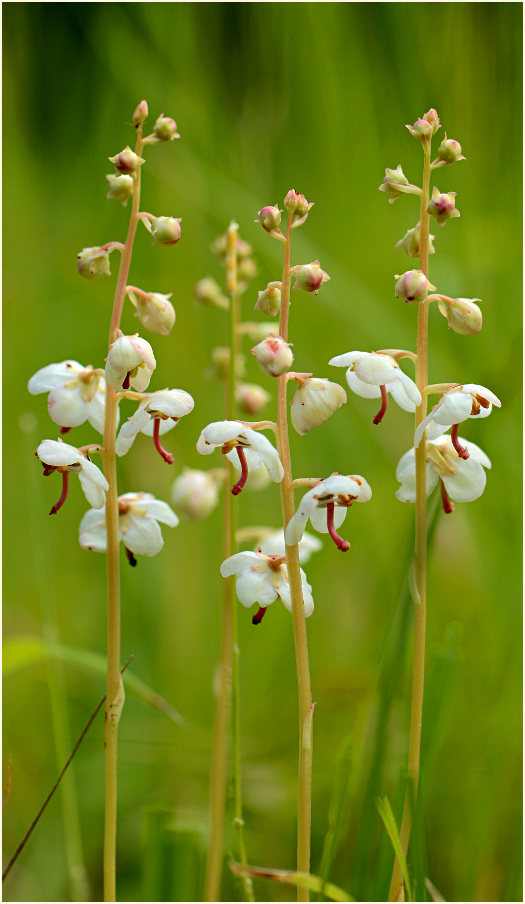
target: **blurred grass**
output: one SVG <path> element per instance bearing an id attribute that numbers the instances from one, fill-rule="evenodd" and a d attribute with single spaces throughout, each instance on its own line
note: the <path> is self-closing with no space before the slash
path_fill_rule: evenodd
<path id="1" fill-rule="evenodd" d="M 37 590 L 57 597 L 57 632 L 62 645 L 105 652 L 104 558 L 81 550 L 75 538 L 86 505 L 77 485 L 57 520 L 46 516 L 57 486 L 45 483 L 43 508 L 21 492 L 35 437 L 56 437 L 43 400 L 26 394 L 27 380 L 40 366 L 69 357 L 100 366 L 104 355 L 114 279 L 86 282 L 76 274 L 75 255 L 82 247 L 123 238 L 128 215 L 118 204 L 105 202 L 107 159 L 132 139 L 131 112 L 142 97 L 148 98 L 152 122 L 161 110 L 177 119 L 182 140 L 150 149 L 144 175 L 143 209 L 182 217 L 183 237 L 176 249 L 153 247 L 145 232 L 138 237 L 132 281 L 146 289 L 172 293 L 178 320 L 171 336 L 153 341 L 158 362 L 154 387 L 181 385 L 196 397 L 196 411 L 169 436 L 176 463 L 171 473 L 141 437 L 120 467 L 123 490 L 146 489 L 166 499 L 180 466 L 202 467 L 194 442 L 204 424 L 222 417 L 222 386 L 202 379 L 214 343 L 227 341 L 223 314 L 194 307 L 191 287 L 208 272 L 220 275 L 208 247 L 234 217 L 259 258 L 260 273 L 244 303 L 250 320 L 256 291 L 280 274 L 280 248 L 252 223 L 261 205 L 279 203 L 291 186 L 316 202 L 306 226 L 296 233 L 293 263 L 318 258 L 332 278 L 317 297 L 294 292 L 290 323 L 297 368 L 339 380 L 326 361 L 351 349 L 414 346 L 415 312 L 393 300 L 393 275 L 411 265 L 393 245 L 418 218 L 411 198 L 389 205 L 377 189 L 386 167 L 401 163 L 410 181 L 419 181 L 422 154 L 404 126 L 435 105 L 449 136 L 460 140 L 468 162 L 435 173 L 441 191 L 456 190 L 461 217 L 437 233 L 430 277 L 442 292 L 483 299 L 484 329 L 478 337 L 459 337 L 432 311 L 430 380 L 476 381 L 493 389 L 504 403 L 482 426 L 470 422 L 465 431 L 494 461 L 483 497 L 438 523 L 430 566 L 428 672 L 424 814 L 429 877 L 448 900 L 517 900 L 521 886 L 521 493 L 521 315 L 521 6 L 514 3 L 264 3 L 147 3 L 4 4 L 4 628 L 6 636 L 41 633 Z M 295 475 L 340 471 L 365 474 L 375 492 L 371 505 L 351 509 L 344 527 L 353 549 L 344 558 L 328 547 L 306 566 L 317 606 L 308 626 L 316 714 L 313 817 L 313 864 L 321 862 L 335 762 L 343 739 L 351 734 L 354 754 L 348 820 L 330 878 L 356 896 L 348 884 L 362 827 L 375 819 L 375 832 L 357 881 L 364 901 L 372 899 L 389 871 L 393 854 L 372 801 L 361 810 L 382 651 L 394 627 L 397 591 L 410 545 L 414 509 L 395 500 L 395 464 L 411 442 L 407 415 L 391 407 L 380 429 L 373 427 L 370 402 L 354 397 L 323 427 L 291 440 Z M 169 813 L 167 851 L 183 831 L 205 839 L 212 712 L 212 680 L 220 642 L 220 513 L 205 522 L 164 530 L 165 551 L 131 571 L 123 558 L 123 659 L 133 652 L 135 674 L 174 704 L 191 724 L 185 733 L 129 695 L 121 731 L 119 897 L 138 901 L 151 878 L 136 852 L 144 850 L 143 827 L 159 807 Z M 295 672 L 289 615 L 276 605 L 259 630 L 240 612 L 242 727 L 247 843 L 249 862 L 284 868 L 294 866 L 296 733 Z M 10 855 L 56 775 L 45 666 L 9 675 L 4 682 L 4 751 L 13 761 L 13 781 L 4 821 L 4 853 Z M 5 900 L 61 900 L 68 894 L 59 804 L 52 805 L 5 887 Z M 102 808 L 102 724 L 87 738 L 76 763 L 83 838 L 94 895 L 100 895 Z M 381 792 L 396 807 L 399 777 L 405 768 L 411 633 L 393 670 Z M 103 679 L 65 670 L 73 738 L 103 691 Z M 241 523 L 279 523 L 276 488 L 240 498 Z M 35 517 L 47 578 L 29 548 L 28 526 Z M 290 901 L 295 891 L 264 882 L 256 893 Z M 223 896 L 234 901 L 240 889 L 226 873 Z M 80 427 L 71 442 L 90 441 L 91 429 Z M 128 310 L 123 328 L 137 329 Z M 29 434 L 27 412 L 38 420 Z"/>

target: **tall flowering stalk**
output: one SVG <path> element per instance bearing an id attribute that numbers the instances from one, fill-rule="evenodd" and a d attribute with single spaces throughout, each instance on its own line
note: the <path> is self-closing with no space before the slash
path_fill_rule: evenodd
<path id="1" fill-rule="evenodd" d="M 79 533 L 80 543 L 85 549 L 106 553 L 108 617 L 106 704 L 104 737 L 105 765 L 104 901 L 115 901 L 116 893 L 117 772 L 118 728 L 124 702 L 124 691 L 120 671 L 120 544 L 122 540 L 129 563 L 135 567 L 139 555 L 153 556 L 163 545 L 159 522 L 175 527 L 179 520 L 168 505 L 145 492 L 118 494 L 117 457 L 126 454 L 139 432 L 149 433 L 161 458 L 170 465 L 175 459 L 162 445 L 160 435 L 175 426 L 179 419 L 193 409 L 193 398 L 180 389 L 146 392 L 156 363 L 151 345 L 137 334 L 124 335 L 120 329 L 125 299 L 129 298 L 142 325 L 152 333 L 167 335 L 175 320 L 175 313 L 168 296 L 127 285 L 137 227 L 141 220 L 157 244 L 177 244 L 181 236 L 180 218 L 156 217 L 140 210 L 141 168 L 145 161 L 140 155 L 146 146 L 179 138 L 175 120 L 160 114 L 150 135 L 143 137 L 143 124 L 148 114 L 147 104 L 143 100 L 132 114 L 136 135 L 135 150 L 128 147 L 110 159 L 118 172 L 107 176 L 109 187 L 108 198 L 120 200 L 124 206 L 131 198 L 131 211 L 125 243 L 109 242 L 102 246 L 85 248 L 77 256 L 79 274 L 89 279 L 110 274 L 109 254 L 116 249 L 122 254 L 110 322 L 106 369 L 86 367 L 73 360 L 45 366 L 30 379 L 28 389 L 33 393 L 49 392 L 47 409 L 63 435 L 87 420 L 103 434 L 103 444 L 94 443 L 78 448 L 61 441 L 43 440 L 36 453 L 44 468 L 44 477 L 58 471 L 62 479 L 62 493 L 49 514 L 57 514 L 68 496 L 70 472 L 77 473 L 88 502 L 93 506 L 82 518 Z M 124 398 L 139 403 L 138 408 L 122 427 L 118 436 L 119 404 Z M 102 454 L 103 475 L 90 459 L 92 453 Z"/>

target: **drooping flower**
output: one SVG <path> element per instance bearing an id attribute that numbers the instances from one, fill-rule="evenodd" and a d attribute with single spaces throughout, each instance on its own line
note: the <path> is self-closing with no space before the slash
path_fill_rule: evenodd
<path id="1" fill-rule="evenodd" d="M 337 547 L 342 551 L 347 551 L 350 547 L 350 543 L 338 536 L 336 529 L 343 523 L 348 508 L 355 502 L 366 502 L 370 500 L 372 493 L 370 486 L 362 476 L 334 474 L 322 480 L 304 495 L 297 511 L 286 526 L 285 535 L 286 543 L 291 546 L 297 544 L 303 535 L 309 518 L 314 529 L 322 533 L 329 533 Z"/>
<path id="2" fill-rule="evenodd" d="M 485 418 L 491 413 L 493 404 L 501 408 L 501 403 L 497 396 L 485 387 L 475 384 L 463 384 L 455 387 L 444 393 L 440 401 L 426 417 L 420 422 L 415 431 L 414 446 L 419 447 L 425 429 L 433 425 L 441 425 L 444 431 L 452 425 L 451 440 L 458 454 L 462 458 L 467 459 L 469 454 L 467 449 L 459 442 L 457 434 L 458 424 L 472 417 Z"/>
<path id="3" fill-rule="evenodd" d="M 165 450 L 160 443 L 159 436 L 171 430 L 178 422 L 181 417 L 191 412 L 194 406 L 194 401 L 191 395 L 185 391 L 180 389 L 158 391 L 147 396 L 140 404 L 134 415 L 123 424 L 117 438 L 115 447 L 118 457 L 126 454 L 138 433 L 142 432 L 153 437 L 156 449 L 167 463 L 172 464 L 174 460 L 173 455 Z"/>
<path id="4" fill-rule="evenodd" d="M 381 408 L 373 420 L 374 425 L 380 423 L 387 409 L 387 394 L 390 393 L 398 405 L 405 411 L 414 412 L 417 406 L 421 405 L 421 395 L 415 383 L 403 372 L 394 358 L 386 354 L 354 351 L 332 358 L 328 363 L 333 366 L 347 367 L 346 378 L 350 389 L 358 395 L 365 398 L 382 398 Z"/>
<path id="5" fill-rule="evenodd" d="M 140 338 L 138 334 L 128 336 L 120 335 L 111 346 L 106 361 L 106 379 L 109 385 L 117 391 L 123 391 L 132 387 L 139 392 L 143 392 L 149 384 L 152 373 L 156 366 L 156 362 L 151 345 L 147 340 Z"/>
<path id="6" fill-rule="evenodd" d="M 49 391 L 48 402 L 48 411 L 52 420 L 64 429 L 79 426 L 87 420 L 97 431 L 104 433 L 105 387 L 105 378 L 90 365 L 85 367 L 75 360 L 67 360 L 40 368 L 28 382 L 28 391 L 34 395 Z"/>
<path id="7" fill-rule="evenodd" d="M 435 438 L 426 440 L 426 495 L 430 496 L 439 480 L 444 511 L 450 514 L 453 510 L 451 499 L 461 502 L 473 501 L 483 494 L 486 483 L 485 468 L 491 468 L 491 461 L 477 445 L 469 441 L 467 445 L 468 455 L 466 459 L 458 454 L 451 436 L 443 434 Z M 415 449 L 411 448 L 401 457 L 395 474 L 401 485 L 396 492 L 397 498 L 403 502 L 416 502 Z"/>
<path id="8" fill-rule="evenodd" d="M 294 357 L 289 344 L 281 336 L 267 336 L 255 346 L 251 350 L 261 368 L 267 375 L 275 377 L 279 376 L 286 372 L 292 364 Z"/>
<path id="9" fill-rule="evenodd" d="M 330 276 L 321 268 L 318 260 L 305 265 L 298 265 L 291 268 L 290 273 L 295 276 L 294 290 L 300 289 L 317 295 L 322 284 L 330 280 Z"/>
<path id="10" fill-rule="evenodd" d="M 294 429 L 301 435 L 306 435 L 312 427 L 319 425 L 327 420 L 347 399 L 346 392 L 341 386 L 326 379 L 316 378 L 309 376 L 297 375 L 299 386 L 294 395 L 291 404 L 291 419 Z"/>
<path id="11" fill-rule="evenodd" d="M 459 217 L 461 213 L 457 209 L 455 205 L 456 192 L 441 193 L 438 188 L 434 186 L 431 198 L 428 205 L 427 212 L 436 218 L 438 225 L 443 226 L 448 219 Z"/>
<path id="12" fill-rule="evenodd" d="M 126 292 L 135 309 L 135 314 L 146 329 L 155 334 L 165 335 L 169 334 L 175 322 L 176 316 L 175 310 L 170 300 L 172 292 L 166 295 L 161 293 L 147 292 L 133 286 L 126 286 Z"/>
<path id="13" fill-rule="evenodd" d="M 274 555 L 281 556 L 285 555 L 285 541 L 283 528 L 271 533 L 261 540 L 259 545 L 261 552 L 267 555 Z M 305 532 L 299 541 L 298 545 L 299 553 L 299 560 L 302 565 L 308 561 L 312 553 L 318 551 L 322 548 L 322 543 L 317 537 Z"/>
<path id="14" fill-rule="evenodd" d="M 218 487 L 218 480 L 210 472 L 192 469 L 184 468 L 182 473 L 176 479 L 172 488 L 171 498 L 174 505 L 188 518 L 192 520 L 199 520 L 207 517 L 217 505 L 219 500 Z"/>
<path id="15" fill-rule="evenodd" d="M 131 565 L 136 565 L 135 555 L 154 556 L 162 549 L 164 543 L 158 522 L 174 527 L 178 525 L 179 520 L 168 504 L 155 498 L 152 494 L 140 492 L 136 493 L 131 492 L 118 497 L 119 519 L 119 538 L 123 543 Z M 105 513 L 104 507 L 92 508 L 83 516 L 79 528 L 79 541 L 82 548 L 105 553 L 107 544 Z"/>
<path id="16" fill-rule="evenodd" d="M 248 609 L 255 603 L 259 603 L 259 610 L 252 619 L 253 624 L 259 624 L 267 608 L 279 597 L 287 609 L 292 612 L 291 594 L 285 555 L 266 555 L 261 552 L 242 551 L 227 558 L 221 565 L 220 570 L 223 577 L 237 575 L 236 588 L 238 599 Z M 305 618 L 311 615 L 314 609 L 311 587 L 308 583 L 304 572 L 300 568 L 301 582 Z"/>
<path id="17" fill-rule="evenodd" d="M 226 420 L 212 423 L 203 429 L 197 443 L 197 450 L 202 454 L 210 454 L 217 448 L 231 460 L 235 461 L 236 455 L 241 467 L 241 476 L 232 489 L 233 495 L 238 495 L 244 487 L 248 476 L 248 472 L 259 467 L 262 462 L 273 482 L 280 482 L 285 474 L 277 451 L 265 436 L 238 421 L 230 421 Z"/>
<path id="18" fill-rule="evenodd" d="M 56 470 L 62 474 L 62 493 L 59 499 L 52 507 L 50 514 L 56 514 L 66 500 L 68 492 L 69 480 L 69 472 L 78 473 L 79 479 L 87 500 L 92 506 L 101 507 L 105 502 L 105 493 L 109 489 L 109 485 L 104 475 L 94 463 L 90 461 L 86 454 L 81 450 L 61 441 L 44 440 L 39 445 L 35 453 L 42 463 L 44 468 L 44 476 L 48 476 Z"/>

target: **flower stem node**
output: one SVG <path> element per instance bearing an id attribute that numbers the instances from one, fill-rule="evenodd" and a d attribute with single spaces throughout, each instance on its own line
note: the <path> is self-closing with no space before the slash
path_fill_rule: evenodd
<path id="1" fill-rule="evenodd" d="M 221 421 L 212 423 L 203 429 L 197 442 L 197 451 L 205 455 L 211 454 L 215 449 L 220 448 L 222 453 L 241 471 L 241 478 L 232 489 L 232 494 L 237 495 L 244 487 L 249 471 L 256 470 L 263 463 L 272 481 L 279 483 L 283 479 L 284 471 L 277 451 L 265 436 L 239 421 Z"/>
<path id="2" fill-rule="evenodd" d="M 128 336 L 120 335 L 110 347 L 106 363 L 106 381 L 115 391 L 123 391 L 132 387 L 139 392 L 143 392 L 149 384 L 156 363 L 152 348 L 147 340 L 140 338 L 138 334 Z"/>
<path id="3" fill-rule="evenodd" d="M 170 300 L 172 292 L 167 295 L 159 293 L 146 292 L 134 286 L 128 286 L 126 289 L 127 295 L 135 308 L 136 314 L 143 326 L 151 333 L 163 335 L 168 335 L 173 327 L 177 315 Z"/>
<path id="4" fill-rule="evenodd" d="M 460 502 L 472 501 L 482 496 L 486 483 L 485 468 L 491 468 L 490 458 L 475 444 L 468 441 L 467 458 L 462 458 L 454 445 L 452 436 L 444 434 L 426 440 L 426 496 L 430 496 L 439 481 L 441 490 L 444 511 L 449 514 L 453 509 L 450 499 Z M 396 469 L 396 477 L 401 485 L 396 492 L 396 497 L 403 502 L 416 502 L 416 492 L 415 449 L 411 448 L 401 458 Z"/>
<path id="5" fill-rule="evenodd" d="M 119 173 L 132 175 L 137 170 L 139 166 L 146 162 L 145 160 L 137 155 L 128 145 L 126 148 L 117 155 L 108 158 L 115 166 Z"/>
<path id="6" fill-rule="evenodd" d="M 56 364 L 52 364 L 40 369 L 29 380 L 28 389 L 31 394 L 49 392 L 48 401 L 48 411 L 51 418 L 55 423 L 64 428 L 79 426 L 87 420 L 100 433 L 104 433 L 104 421 L 106 386 L 104 377 L 90 365 L 83 367 L 78 361 L 68 360 Z"/>
<path id="7" fill-rule="evenodd" d="M 440 127 L 440 121 L 437 112 L 433 107 L 420 119 L 416 120 L 413 126 L 407 124 L 406 127 L 415 138 L 422 141 L 429 139 L 437 132 Z"/>
<path id="8" fill-rule="evenodd" d="M 402 239 L 397 242 L 395 247 L 403 250 L 407 253 L 409 257 L 418 257 L 420 252 L 420 225 L 419 223 L 413 228 L 408 230 Z M 433 254 L 436 252 L 433 244 L 434 235 L 429 234 L 428 253 Z"/>
<path id="9" fill-rule="evenodd" d="M 441 296 L 438 301 L 438 306 L 441 313 L 448 320 L 449 328 L 453 329 L 456 333 L 463 335 L 473 335 L 479 333 L 482 328 L 482 311 L 477 303 L 480 299 L 457 298 L 453 299 L 445 296 Z"/>
<path id="10" fill-rule="evenodd" d="M 142 100 L 137 106 L 134 111 L 132 116 L 133 124 L 137 126 L 144 122 L 148 115 L 148 106 L 146 101 Z"/>
<path id="11" fill-rule="evenodd" d="M 195 284 L 194 293 L 196 300 L 202 304 L 214 306 L 228 311 L 229 305 L 229 300 L 224 295 L 218 283 L 211 277 L 204 277 Z"/>
<path id="12" fill-rule="evenodd" d="M 266 315 L 271 317 L 275 317 L 279 315 L 281 308 L 281 297 L 282 283 L 279 281 L 269 282 L 264 291 L 258 292 L 257 300 L 254 309 L 259 310 Z"/>
<path id="13" fill-rule="evenodd" d="M 434 186 L 431 198 L 427 208 L 427 212 L 436 218 L 438 225 L 443 226 L 449 218 L 460 217 L 460 212 L 456 209 L 455 204 L 456 192 L 441 193 L 438 188 Z"/>
<path id="14" fill-rule="evenodd" d="M 290 520 L 285 531 L 285 541 L 288 546 L 296 545 L 302 539 L 308 519 L 317 532 L 329 533 L 336 546 L 342 551 L 347 551 L 351 545 L 337 534 L 337 528 L 341 526 L 346 516 L 347 509 L 355 502 L 368 502 L 372 496 L 371 487 L 361 475 L 348 475 L 334 474 L 321 481 L 304 495 L 297 511 Z"/>
<path id="15" fill-rule="evenodd" d="M 343 404 L 347 401 L 346 392 L 341 386 L 326 379 L 307 377 L 302 378 L 296 377 L 299 382 L 299 386 L 292 400 L 291 407 L 291 419 L 293 427 L 301 435 L 306 435 L 313 427 L 323 423 Z"/>
<path id="16" fill-rule="evenodd" d="M 462 152 L 461 144 L 456 140 L 447 138 L 445 133 L 445 137 L 439 146 L 436 160 L 432 162 L 432 167 L 435 168 L 446 165 L 466 159 Z"/>
<path id="17" fill-rule="evenodd" d="M 294 290 L 298 289 L 317 294 L 322 284 L 330 280 L 329 275 L 321 269 L 319 261 L 316 260 L 306 265 L 299 265 L 291 268 L 290 272 L 295 276 Z"/>
<path id="18" fill-rule="evenodd" d="M 290 190 L 287 194 L 284 200 L 284 207 L 288 213 L 292 216 L 292 228 L 296 228 L 303 224 L 307 218 L 309 212 L 314 202 L 309 203 L 306 199 L 304 195 L 299 193 L 294 190 Z"/>
<path id="19" fill-rule="evenodd" d="M 387 194 L 389 203 L 393 203 L 397 199 L 404 193 L 400 188 L 400 186 L 408 186 L 409 182 L 402 169 L 401 163 L 399 164 L 396 169 L 386 168 L 385 171 L 385 176 L 379 188 L 379 190 Z"/>
<path id="20" fill-rule="evenodd" d="M 289 344 L 280 336 L 273 337 L 269 336 L 257 344 L 250 352 L 255 356 L 260 367 L 267 375 L 277 377 L 286 372 L 290 367 L 294 359 L 294 357 Z"/>
<path id="21" fill-rule="evenodd" d="M 151 493 L 131 492 L 118 497 L 119 518 L 118 523 L 119 540 L 123 543 L 127 553 L 143 556 L 155 556 L 162 548 L 164 544 L 158 521 L 174 528 L 180 521 L 168 504 L 155 498 Z M 84 549 L 106 553 L 107 543 L 105 512 L 104 508 L 98 507 L 89 510 L 82 519 L 79 528 L 79 542 Z M 137 562 L 130 559 L 130 564 L 134 565 Z"/>
<path id="22" fill-rule="evenodd" d="M 109 199 L 113 199 L 118 200 L 125 206 L 133 193 L 134 184 L 134 180 L 133 176 L 126 174 L 108 174 L 106 177 L 109 183 L 109 190 L 106 197 Z"/>
<path id="23" fill-rule="evenodd" d="M 194 401 L 191 395 L 182 389 L 172 389 L 159 391 L 148 395 L 140 404 L 136 411 L 122 426 L 116 441 L 115 447 L 117 455 L 122 456 L 127 453 L 139 432 L 153 437 L 156 448 L 163 459 L 171 464 L 174 460 L 171 454 L 166 452 L 160 444 L 159 435 L 164 434 L 176 426 L 180 418 L 190 413 L 194 407 Z"/>
<path id="24" fill-rule="evenodd" d="M 382 398 L 382 407 L 374 419 L 374 423 L 380 423 L 386 411 L 387 393 L 390 393 L 398 405 L 405 411 L 414 412 L 421 403 L 421 394 L 415 383 L 403 372 L 394 357 L 387 354 L 355 351 L 331 358 L 329 364 L 333 366 L 347 367 L 346 378 L 350 389 L 358 395 L 365 398 Z"/>
<path id="25" fill-rule="evenodd" d="M 421 441 L 424 431 L 427 430 L 427 439 L 431 439 L 438 432 L 443 432 L 452 425 L 456 434 L 458 424 L 470 418 L 484 418 L 490 415 L 493 405 L 501 408 L 501 403 L 497 396 L 487 388 L 477 384 L 463 384 L 455 387 L 444 393 L 440 401 L 433 409 L 418 425 L 415 432 L 414 445 L 417 449 Z M 459 444 L 453 443 L 461 456 L 464 448 Z"/>
<path id="26" fill-rule="evenodd" d="M 264 610 L 279 597 L 286 608 L 292 613 L 291 594 L 286 559 L 284 555 L 266 555 L 259 550 L 258 552 L 245 551 L 235 554 L 224 560 L 220 567 L 221 575 L 226 578 L 236 574 L 236 593 L 241 604 L 248 608 L 258 602 L 259 611 L 253 620 L 254 624 L 260 623 L 264 614 L 260 609 Z M 312 589 L 307 580 L 304 571 L 300 569 L 302 597 L 305 617 L 310 616 L 315 608 L 312 596 Z"/>
<path id="27" fill-rule="evenodd" d="M 406 272 L 400 276 L 396 274 L 395 297 L 403 299 L 406 303 L 425 301 L 429 292 L 436 289 L 429 281 L 422 270 L 413 269 Z"/>
<path id="28" fill-rule="evenodd" d="M 253 222 L 260 223 L 267 232 L 272 233 L 280 232 L 279 227 L 281 220 L 281 215 L 282 211 L 275 205 L 273 206 L 267 206 L 262 208 L 258 213 L 258 217 Z"/>
<path id="29" fill-rule="evenodd" d="M 201 520 L 209 516 L 218 504 L 219 498 L 217 481 L 209 472 L 184 468 L 182 473 L 176 479 L 172 488 L 171 498 L 173 503 L 188 520 Z"/>
<path id="30" fill-rule="evenodd" d="M 44 477 L 56 470 L 62 474 L 63 488 L 61 496 L 57 503 L 52 507 L 50 514 L 55 514 L 62 506 L 66 500 L 68 489 L 68 476 L 69 472 L 77 473 L 84 493 L 88 502 L 92 505 L 99 507 L 105 504 L 105 494 L 110 487 L 105 477 L 96 465 L 79 449 L 61 441 L 45 440 L 39 444 L 35 454 L 44 465 Z"/>
<path id="31" fill-rule="evenodd" d="M 77 256 L 77 263 L 79 274 L 88 279 L 96 278 L 102 275 L 111 275 L 109 263 L 109 254 L 112 249 L 105 246 L 95 247 L 84 248 Z"/>
<path id="32" fill-rule="evenodd" d="M 178 243 L 181 237 L 181 218 L 168 217 L 162 216 L 153 219 L 150 230 L 155 242 L 162 245 L 170 245 Z"/>

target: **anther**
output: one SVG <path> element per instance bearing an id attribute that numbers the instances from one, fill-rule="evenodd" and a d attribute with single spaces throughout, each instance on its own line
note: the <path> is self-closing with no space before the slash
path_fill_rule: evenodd
<path id="1" fill-rule="evenodd" d="M 338 549 L 342 551 L 348 551 L 350 547 L 350 543 L 339 536 L 336 531 L 334 524 L 334 511 L 335 505 L 333 501 L 327 504 L 327 522 L 328 532 Z"/>
<path id="2" fill-rule="evenodd" d="M 454 424 L 451 429 L 451 437 L 452 443 L 459 457 L 464 460 L 467 460 L 470 456 L 468 449 L 460 444 L 458 438 L 458 424 Z"/>
<path id="3" fill-rule="evenodd" d="M 160 418 L 154 418 L 153 433 L 153 438 L 155 446 L 157 450 L 163 459 L 169 464 L 174 463 L 174 456 L 170 453 L 165 450 L 162 445 L 160 441 L 159 435 L 160 425 Z"/>
<path id="4" fill-rule="evenodd" d="M 238 495 L 242 490 L 248 477 L 248 466 L 244 450 L 241 446 L 237 445 L 235 447 L 241 466 L 241 475 L 236 484 L 232 487 L 231 492 L 234 496 Z"/>
<path id="5" fill-rule="evenodd" d="M 380 387 L 382 402 L 381 408 L 374 418 L 372 422 L 376 425 L 380 423 L 386 413 L 388 401 L 388 395 L 386 387 L 383 383 Z"/>
<path id="6" fill-rule="evenodd" d="M 252 618 L 252 625 L 256 625 L 260 624 L 267 610 L 267 607 L 259 607 L 258 611 L 257 612 Z"/>
<path id="7" fill-rule="evenodd" d="M 66 470 L 62 472 L 62 491 L 61 495 L 59 499 L 53 506 L 49 514 L 56 514 L 65 502 L 68 494 L 69 476 L 69 472 Z"/>

